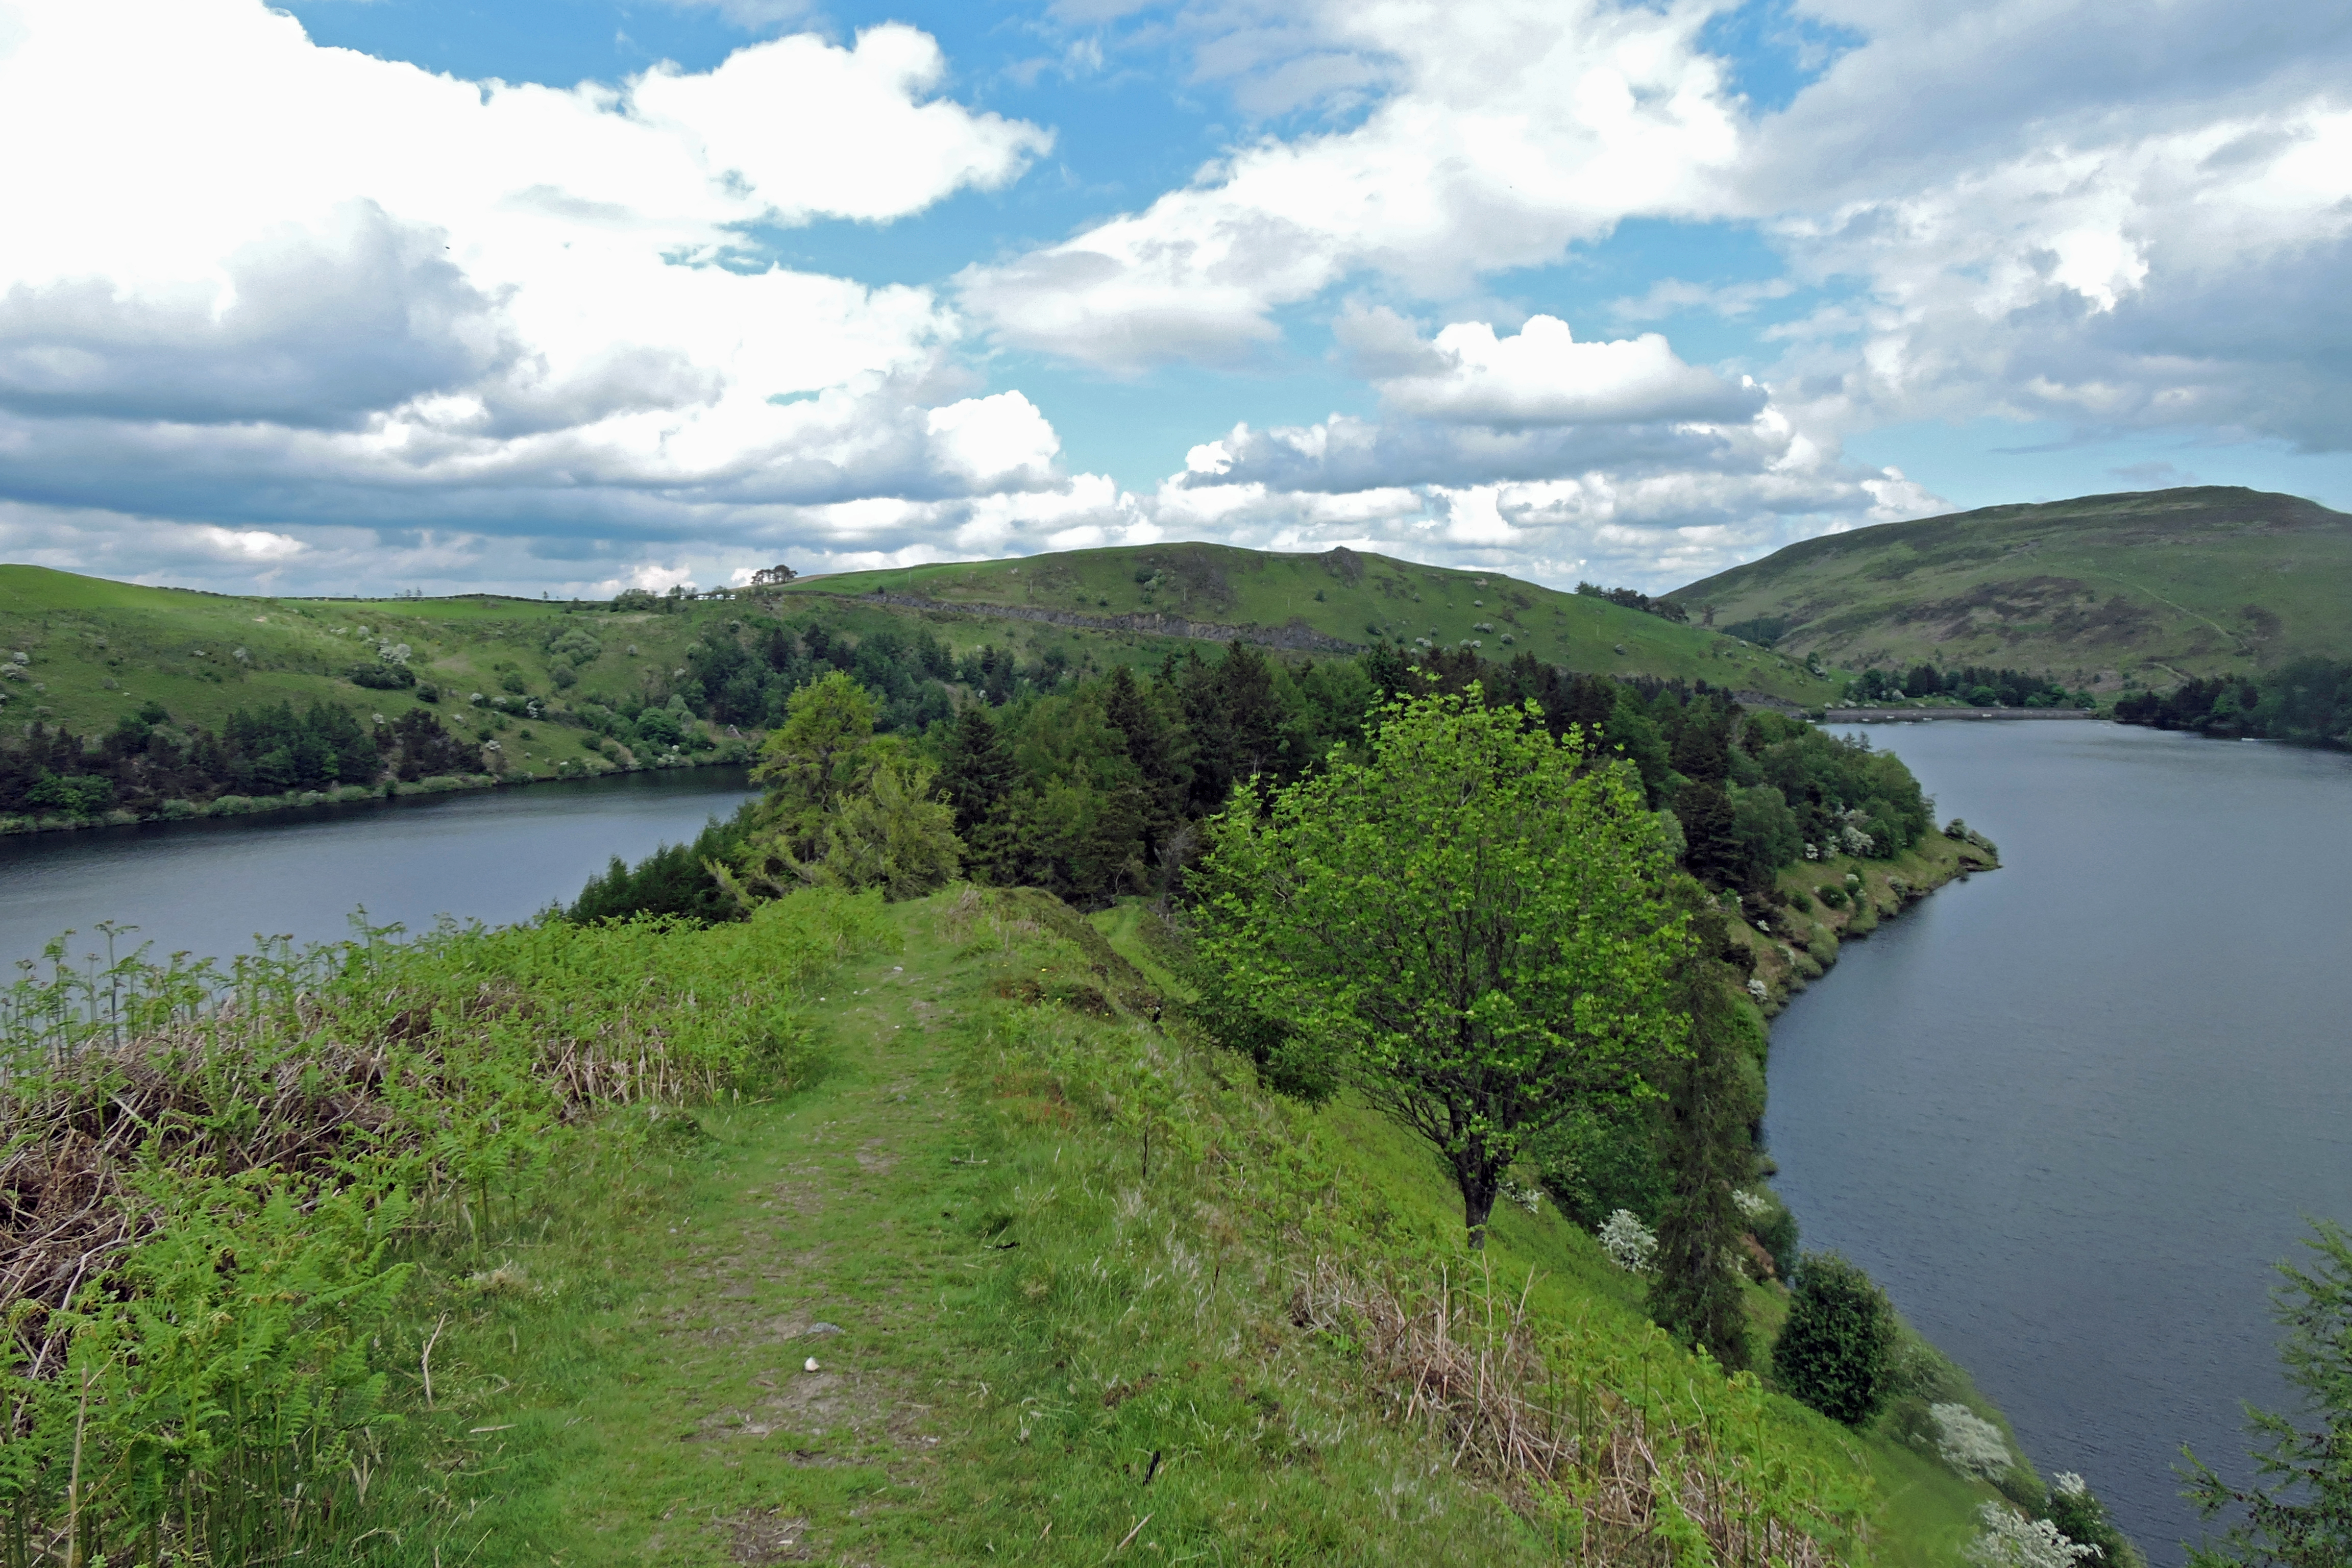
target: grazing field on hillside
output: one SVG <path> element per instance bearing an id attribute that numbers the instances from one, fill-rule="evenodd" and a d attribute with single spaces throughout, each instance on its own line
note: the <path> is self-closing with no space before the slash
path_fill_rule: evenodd
<path id="1" fill-rule="evenodd" d="M 1694 625 L 1683 625 L 1589 595 L 1563 593 L 1495 574 L 1432 567 L 1339 548 L 1318 554 L 1283 554 L 1186 542 L 1081 551 L 1009 561 L 941 564 L 828 576 L 790 585 L 784 599 L 885 595 L 1002 622 L 1006 614 L 1060 617 L 1055 623 L 1103 636 L 1151 637 L 1179 620 L 1217 641 L 1231 637 L 1306 650 L 1344 651 L 1381 640 L 1441 647 L 1475 644 L 1486 658 L 1507 661 L 1519 652 L 1584 673 L 1655 676 L 1760 692 L 1801 703 L 1818 703 L 1835 694 L 1835 686 L 1793 660 Z"/>
<path id="2" fill-rule="evenodd" d="M 1993 508 L 1919 521 L 1880 525 L 1806 542 L 1675 591 L 1671 597 L 1697 618 L 1793 656 L 1814 655 L 1844 668 L 1979 665 L 2013 667 L 2094 690 L 2172 686 L 2185 679 L 2269 669 L 2303 655 L 2352 656 L 2352 517 L 2298 498 L 2233 488 L 2202 487 Z"/>

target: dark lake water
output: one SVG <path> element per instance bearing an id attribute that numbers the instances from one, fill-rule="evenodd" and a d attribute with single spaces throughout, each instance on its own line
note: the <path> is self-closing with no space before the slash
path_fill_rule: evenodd
<path id="1" fill-rule="evenodd" d="M 634 862 L 664 842 L 690 841 L 711 815 L 730 816 L 750 790 L 742 769 L 644 773 L 585 781 L 313 808 L 264 816 L 0 838 L 0 980 L 65 929 L 76 930 L 72 952 L 105 950 L 93 924 L 108 919 L 138 926 L 129 943 L 152 941 L 158 955 L 179 950 L 219 957 L 247 948 L 257 933 L 321 942 L 350 935 L 349 916 L 363 904 L 370 922 L 425 930 L 442 914 L 495 924 L 524 920 L 553 901 L 569 902 L 616 854 Z"/>
<path id="2" fill-rule="evenodd" d="M 1773 1025 L 1767 1137 L 1808 1246 L 1845 1251 L 1886 1286 L 1903 1310 L 2006 1409 L 2041 1472 L 2080 1471 L 2158 1564 L 2176 1563 L 2198 1528 L 2169 1469 L 2185 1441 L 2226 1475 L 2245 1472 L 2239 1401 L 2288 1404 L 2266 1308 L 2273 1262 L 2297 1251 L 2305 1214 L 2352 1222 L 2352 757 L 2088 723 L 1936 723 L 1869 727 L 1872 742 L 1903 756 L 1937 802 L 1939 821 L 1958 814 L 1998 841 L 2006 868 L 1942 889 L 1858 944 Z"/>

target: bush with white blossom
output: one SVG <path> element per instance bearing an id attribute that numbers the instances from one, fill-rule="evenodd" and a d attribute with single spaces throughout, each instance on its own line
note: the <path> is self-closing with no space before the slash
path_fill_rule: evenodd
<path id="1" fill-rule="evenodd" d="M 1598 1232 L 1598 1238 L 1605 1252 L 1620 1268 L 1637 1273 L 1647 1272 L 1657 1246 L 1656 1235 L 1630 1210 L 1620 1207 L 1612 1213 Z"/>
<path id="2" fill-rule="evenodd" d="M 1938 1432 L 1937 1453 L 1944 1462 L 1961 1474 L 1989 1479 L 2010 1467 L 2012 1458 L 2000 1430 L 1958 1403 L 1933 1404 L 1928 1410 Z"/>
<path id="3" fill-rule="evenodd" d="M 1985 1530 L 1965 1550 L 1965 1555 L 1980 1568 L 2074 1568 L 2082 1560 L 2101 1555 L 2099 1548 L 2070 1541 L 2050 1520 L 2029 1520 L 2002 1504 L 1987 1502 L 1979 1510 Z"/>
<path id="4" fill-rule="evenodd" d="M 1771 1213 L 1774 1205 L 1770 1198 L 1759 1193 L 1736 1189 L 1732 1194 L 1735 1205 L 1743 1216 L 1751 1221 L 1762 1219 Z"/>

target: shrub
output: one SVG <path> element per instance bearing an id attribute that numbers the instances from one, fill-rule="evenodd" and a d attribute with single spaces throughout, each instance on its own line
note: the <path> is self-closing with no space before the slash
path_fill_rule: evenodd
<path id="1" fill-rule="evenodd" d="M 1823 906 L 1832 910 L 1844 908 L 1850 900 L 1843 888 L 1833 885 L 1824 884 L 1815 889 L 1815 895 Z"/>
<path id="2" fill-rule="evenodd" d="M 2145 1559 L 2134 1544 L 2108 1519 L 2103 1505 L 2079 1474 L 2061 1472 L 2054 1477 L 2047 1501 L 2047 1518 L 2069 1541 L 2098 1548 L 2100 1568 L 2144 1568 Z"/>
<path id="3" fill-rule="evenodd" d="M 1771 1257 L 1777 1272 L 1784 1279 L 1790 1278 L 1798 1266 L 1799 1226 L 1794 1215 L 1772 1194 L 1765 1192 L 1759 1194 L 1769 1201 L 1767 1211 L 1759 1216 L 1752 1215 L 1751 1234 Z"/>
<path id="4" fill-rule="evenodd" d="M 2084 1558 L 2097 1555 L 2098 1548 L 2068 1540 L 2050 1520 L 2029 1520 L 1999 1503 L 1986 1502 L 1979 1511 L 1985 1530 L 1963 1552 L 1969 1561 L 1982 1568 L 2071 1568 Z"/>
<path id="5" fill-rule="evenodd" d="M 1998 1427 L 1958 1403 L 1943 1403 L 1931 1405 L 1928 1411 L 1937 1429 L 1937 1451 L 1939 1458 L 1956 1472 L 1978 1479 L 1989 1479 L 2010 1468 L 2012 1461 L 2008 1444 Z"/>
<path id="6" fill-rule="evenodd" d="M 1887 1394 L 1896 1329 L 1893 1306 L 1862 1268 L 1834 1253 L 1805 1255 L 1795 1272 L 1790 1311 L 1773 1348 L 1772 1372 L 1783 1392 L 1849 1427 L 1861 1426 L 1879 1410 Z"/>
<path id="7" fill-rule="evenodd" d="M 1657 1247 L 1657 1236 L 1631 1211 L 1621 1208 L 1613 1213 L 1598 1233 L 1598 1237 L 1605 1252 L 1617 1266 L 1630 1272 L 1639 1273 L 1647 1272 Z"/>
<path id="8" fill-rule="evenodd" d="M 396 663 L 381 662 L 352 666 L 346 677 L 352 684 L 364 688 L 387 690 L 406 689 L 416 685 L 416 677 L 407 666 Z"/>

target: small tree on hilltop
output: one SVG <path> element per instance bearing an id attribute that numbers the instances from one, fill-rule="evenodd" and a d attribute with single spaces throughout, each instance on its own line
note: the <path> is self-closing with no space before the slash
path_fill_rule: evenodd
<path id="1" fill-rule="evenodd" d="M 1635 773 L 1624 763 L 1591 766 L 1580 733 L 1553 741 L 1535 708 L 1489 710 L 1475 693 L 1390 704 L 1362 761 L 1335 751 L 1325 771 L 1266 800 L 1251 785 L 1213 826 L 1202 868 L 1204 955 L 1294 1040 L 1315 1042 L 1373 1104 L 1435 1145 L 1455 1175 L 1471 1246 L 1480 1247 L 1502 1177 L 1531 1137 L 1592 1098 L 1638 1092 L 1638 1070 L 1681 1048 L 1682 1027 L 1664 1003 L 1671 969 L 1685 945 L 1683 921 L 1659 897 L 1670 866 Z"/>
<path id="2" fill-rule="evenodd" d="M 1789 1311 L 1772 1352 L 1772 1373 L 1782 1391 L 1822 1414 L 1850 1426 L 1860 1426 L 1878 1411 L 1886 1394 L 1895 1339 L 1895 1318 L 1890 1302 L 1862 1268 L 1836 1254 L 1806 1254 L 1796 1271 Z"/>
<path id="3" fill-rule="evenodd" d="M 2352 1237 L 2340 1224 L 2320 1220 L 2305 1244 L 2318 1258 L 2307 1272 L 2284 1261 L 2276 1267 L 2286 1282 L 2275 1291 L 2273 1317 L 2287 1331 L 2280 1352 L 2288 1380 L 2301 1390 L 2315 1425 L 2303 1430 L 2287 1415 L 2247 1406 L 2248 1429 L 2263 1443 L 2252 1454 L 2258 1479 L 2243 1487 L 2232 1487 L 2185 1448 L 2187 1496 L 2208 1521 L 2229 1511 L 2239 1515 L 2224 1536 L 2192 1552 L 2190 1568 L 2337 1568 L 2352 1560 Z"/>

